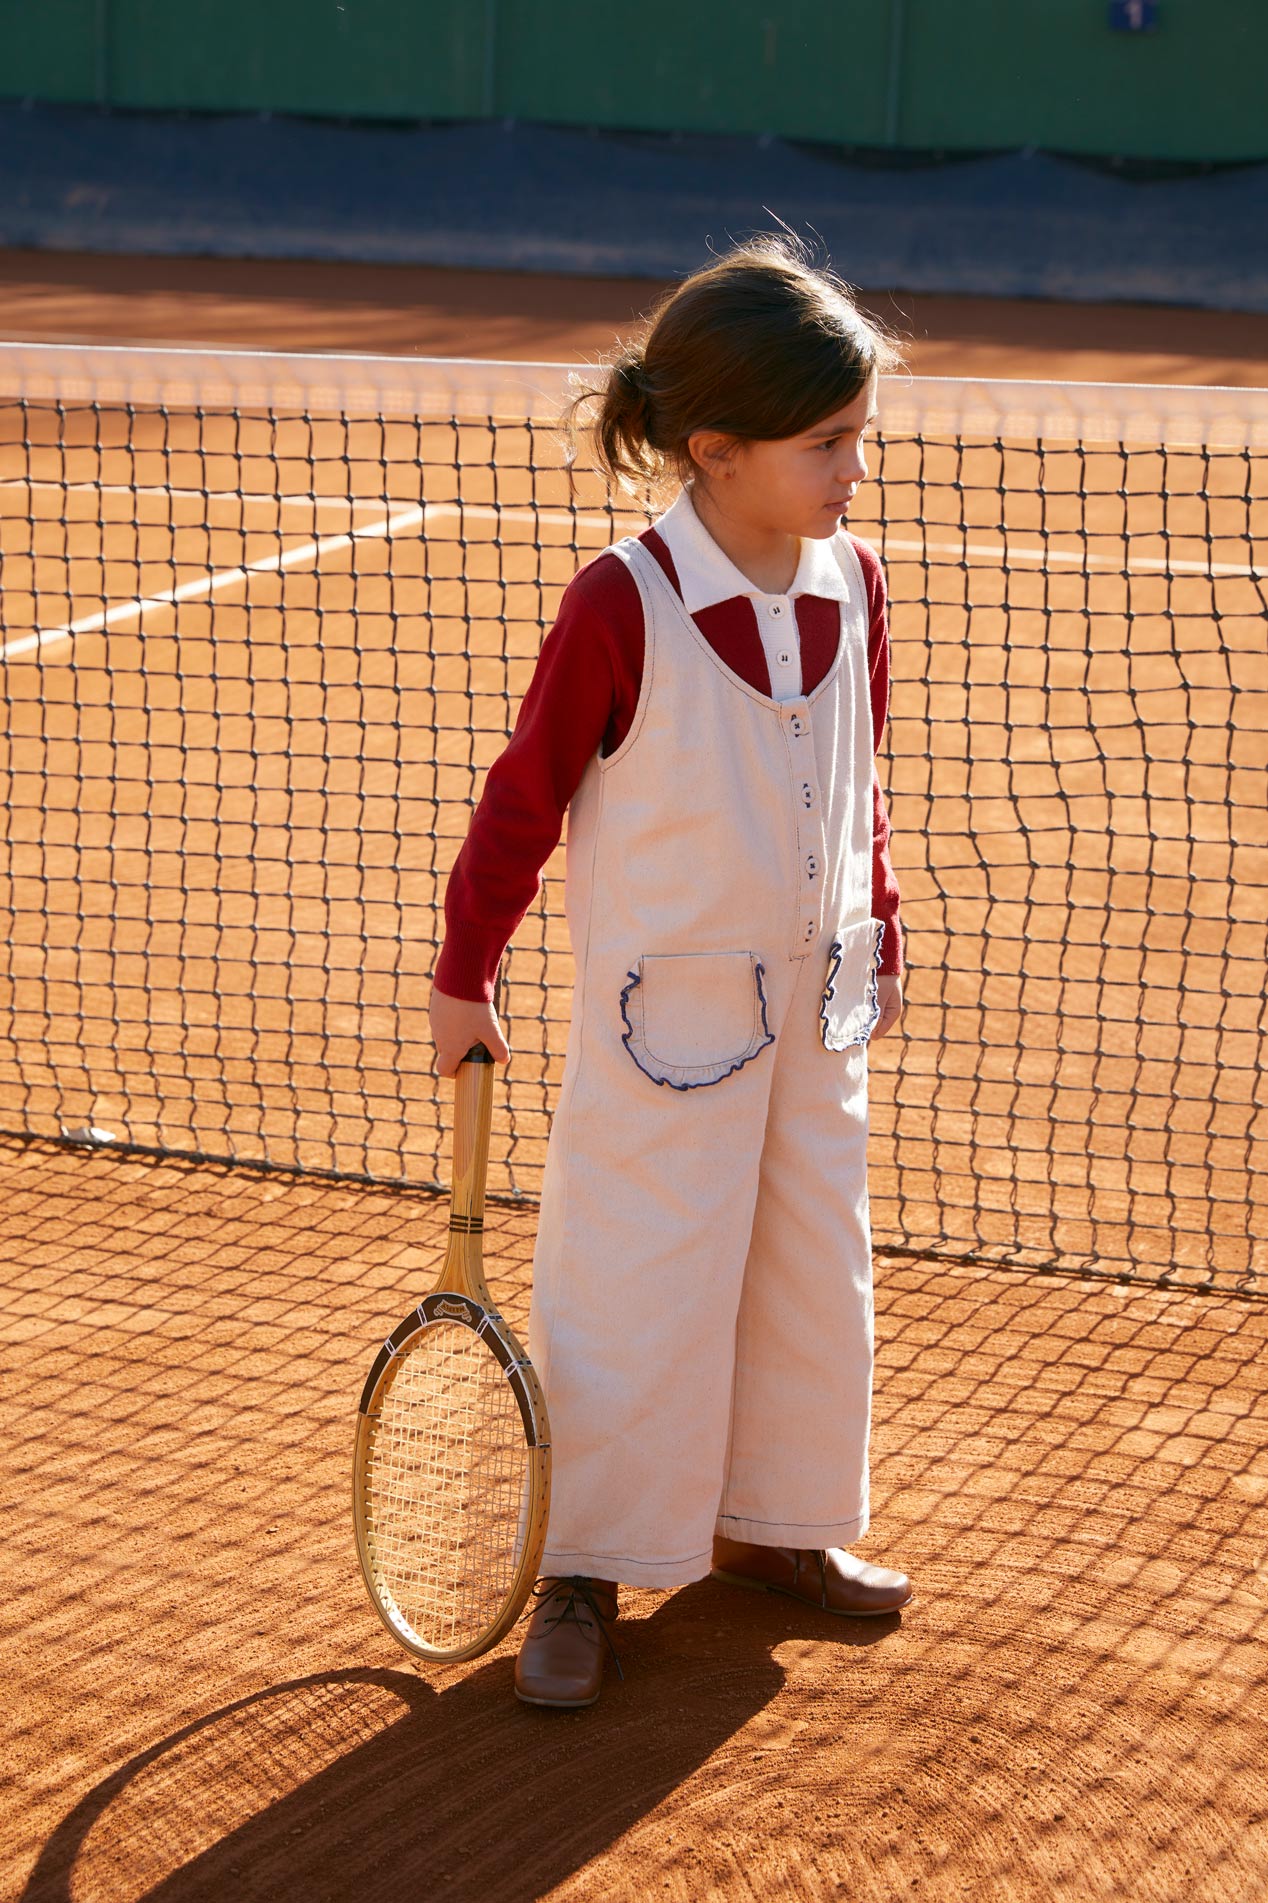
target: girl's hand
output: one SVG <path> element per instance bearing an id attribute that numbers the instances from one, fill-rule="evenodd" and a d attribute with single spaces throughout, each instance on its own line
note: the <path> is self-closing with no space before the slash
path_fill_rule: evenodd
<path id="1" fill-rule="evenodd" d="M 884 1036 L 898 1024 L 903 1010 L 902 976 L 877 974 L 877 993 L 881 1011 L 880 1019 L 871 1034 L 872 1041 Z"/>
<path id="2" fill-rule="evenodd" d="M 497 1063 L 507 1063 L 510 1053 L 492 1004 L 453 998 L 433 988 L 429 1013 L 431 1034 L 436 1050 L 436 1071 L 442 1077 L 452 1077 L 475 1042 L 483 1042 Z"/>

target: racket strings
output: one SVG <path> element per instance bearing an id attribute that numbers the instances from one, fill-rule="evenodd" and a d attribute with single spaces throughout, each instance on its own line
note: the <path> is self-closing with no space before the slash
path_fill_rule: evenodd
<path id="1" fill-rule="evenodd" d="M 379 1590 L 414 1637 L 440 1649 L 455 1649 L 475 1641 L 494 1621 L 510 1596 L 524 1547 L 530 1494 L 529 1453 L 518 1403 L 499 1362 L 484 1342 L 462 1324 L 438 1323 L 425 1328 L 398 1361 L 382 1397 L 365 1469 L 365 1505 L 368 1538 Z"/>

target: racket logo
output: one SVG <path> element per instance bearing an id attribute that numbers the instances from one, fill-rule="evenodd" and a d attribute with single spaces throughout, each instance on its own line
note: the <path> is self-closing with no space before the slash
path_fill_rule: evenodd
<path id="1" fill-rule="evenodd" d="M 472 1321 L 471 1309 L 467 1304 L 456 1300 L 440 1300 L 431 1305 L 431 1319 L 442 1318 L 452 1319 L 471 1325 Z"/>

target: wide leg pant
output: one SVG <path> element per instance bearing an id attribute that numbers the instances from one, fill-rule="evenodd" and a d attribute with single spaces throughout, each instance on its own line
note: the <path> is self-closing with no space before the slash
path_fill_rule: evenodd
<path id="1" fill-rule="evenodd" d="M 578 1008 L 546 1167 L 528 1347 L 547 1394 L 553 1445 L 552 1506 L 543 1573 L 580 1573 L 666 1589 L 707 1575 L 714 1532 L 757 1543 L 814 1547 L 846 1543 L 866 1530 L 873 1321 L 866 1172 L 867 1048 L 828 1052 L 819 1033 L 823 959 L 772 963 L 765 973 L 767 1023 L 775 1042 L 711 1087 L 676 1091 L 645 1076 L 622 1045 L 616 1000 L 592 984 Z"/>

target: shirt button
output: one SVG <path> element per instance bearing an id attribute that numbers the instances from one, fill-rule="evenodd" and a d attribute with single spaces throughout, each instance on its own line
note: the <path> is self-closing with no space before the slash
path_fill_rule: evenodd
<path id="1" fill-rule="evenodd" d="M 778 653 L 777 658 L 779 664 L 786 666 L 791 664 L 791 653 L 785 650 Z"/>
<path id="2" fill-rule="evenodd" d="M 776 602 L 771 604 L 770 609 L 770 614 L 777 618 L 781 616 L 783 612 L 782 603 Z"/>

